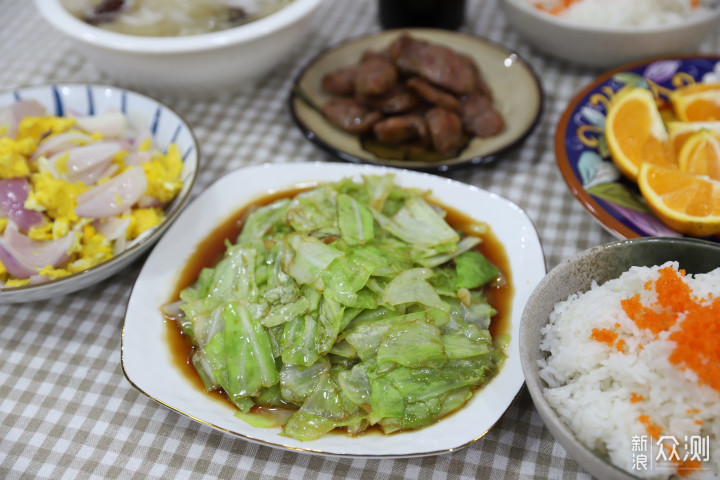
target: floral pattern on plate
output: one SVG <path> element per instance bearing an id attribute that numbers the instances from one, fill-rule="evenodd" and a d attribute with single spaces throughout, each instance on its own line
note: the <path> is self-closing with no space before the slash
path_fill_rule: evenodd
<path id="1" fill-rule="evenodd" d="M 629 64 L 610 71 L 602 75 L 573 98 L 559 121 L 555 138 L 555 149 L 558 166 L 571 192 L 604 228 L 619 239 L 659 236 L 682 236 L 661 222 L 651 211 L 634 183 L 623 177 L 612 162 L 604 133 L 605 119 L 608 105 L 620 90 L 637 86 L 644 86 L 652 91 L 663 114 L 670 111 L 668 93 L 681 86 L 693 83 L 720 81 L 720 55 L 693 55 L 678 57 L 663 57 Z M 720 238 L 710 236 L 709 240 L 720 242 Z"/>

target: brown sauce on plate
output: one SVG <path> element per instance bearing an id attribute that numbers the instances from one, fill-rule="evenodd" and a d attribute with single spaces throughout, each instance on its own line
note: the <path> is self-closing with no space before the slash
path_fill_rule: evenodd
<path id="1" fill-rule="evenodd" d="M 294 196 L 307 189 L 296 189 L 279 192 L 262 197 L 233 214 L 207 235 L 203 241 L 198 245 L 183 269 L 177 282 L 172 296 L 167 302 L 177 301 L 181 291 L 194 283 L 203 268 L 213 266 L 224 256 L 226 240 L 233 242 L 242 230 L 243 221 L 252 209 L 269 204 L 280 199 Z M 499 268 L 506 280 L 506 285 L 486 289 L 487 300 L 498 312 L 491 322 L 490 331 L 493 338 L 509 331 L 512 302 L 514 291 L 508 257 L 503 246 L 491 230 L 482 235 L 483 242 L 476 248 Z M 203 383 L 191 362 L 193 348 L 189 339 L 184 336 L 174 319 L 166 317 L 166 334 L 174 364 L 193 385 L 201 391 L 205 391 Z M 473 225 L 478 225 L 470 216 L 455 209 L 443 205 L 439 202 L 429 199 L 434 204 L 444 209 L 447 213 L 446 219 L 450 226 L 468 235 L 473 234 Z M 207 392 L 211 397 L 224 402 L 235 408 L 222 391 Z M 256 406 L 253 411 L 260 411 L 273 407 Z"/>

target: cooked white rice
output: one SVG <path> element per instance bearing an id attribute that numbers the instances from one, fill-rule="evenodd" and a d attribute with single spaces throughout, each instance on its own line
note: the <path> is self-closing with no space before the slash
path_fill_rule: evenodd
<path id="1" fill-rule="evenodd" d="M 692 0 L 579 0 L 557 15 L 558 18 L 581 24 L 599 26 L 630 27 L 651 27 L 669 25 L 683 21 L 689 18 L 707 15 L 710 8 L 717 7 L 717 0 L 701 0 L 699 7 L 693 8 L 691 4 Z M 547 10 L 551 10 L 563 4 L 562 0 L 523 0 L 530 4 Z"/>
<path id="2" fill-rule="evenodd" d="M 574 295 L 557 304 L 543 333 L 542 350 L 548 353 L 546 360 L 540 362 L 540 376 L 550 385 L 544 392 L 545 397 L 562 419 L 585 445 L 610 458 L 613 463 L 635 475 L 647 478 L 669 478 L 672 472 L 668 468 L 638 469 L 634 463 L 639 452 L 633 445 L 633 436 L 646 437 L 649 447 L 656 443 L 648 434 L 645 426 L 638 420 L 641 415 L 649 415 L 654 424 L 662 428 L 663 435 L 672 435 L 680 442 L 692 436 L 709 437 L 709 461 L 701 463 L 703 470 L 685 478 L 720 478 L 720 393 L 708 386 L 698 384 L 696 374 L 690 370 L 682 370 L 669 362 L 668 357 L 676 344 L 667 337 L 677 326 L 656 336 L 646 330 L 641 330 L 622 309 L 620 301 L 639 293 L 643 304 L 656 299 L 655 291 L 643 289 L 647 281 L 658 279 L 660 268 L 670 266 L 677 270 L 676 261 L 652 268 L 634 267 L 620 277 L 599 286 L 595 283 L 588 292 Z M 712 292 L 716 298 L 720 296 L 720 268 L 707 274 L 687 275 L 684 279 L 697 296 L 705 297 Z M 615 347 L 590 338 L 594 328 L 614 330 L 627 343 L 623 353 Z M 631 402 L 631 394 L 643 395 L 644 401 Z M 699 413 L 687 412 L 695 408 Z"/>

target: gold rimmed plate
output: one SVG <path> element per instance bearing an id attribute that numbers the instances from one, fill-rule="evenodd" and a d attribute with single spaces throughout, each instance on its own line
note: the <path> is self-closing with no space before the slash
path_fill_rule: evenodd
<path id="1" fill-rule="evenodd" d="M 323 52 L 314 58 L 300 73 L 294 83 L 289 100 L 289 106 L 292 117 L 306 138 L 335 158 L 356 163 L 363 163 L 429 171 L 445 171 L 455 167 L 474 165 L 487 165 L 497 160 L 506 152 L 519 144 L 533 131 L 543 110 L 543 93 L 540 81 L 530 66 L 514 52 L 483 38 L 450 31 L 427 29 L 403 29 L 386 31 L 350 40 Z M 322 106 L 333 96 L 322 89 L 322 79 L 324 75 L 339 68 L 357 64 L 365 51 L 384 49 L 404 33 L 421 40 L 448 47 L 459 53 L 469 56 L 479 67 L 493 95 L 495 107 L 505 119 L 506 127 L 500 134 L 486 138 L 472 138 L 458 154 L 449 158 L 431 159 L 415 159 L 396 148 L 389 148 L 383 151 L 376 149 L 367 149 L 364 140 L 361 136 L 343 131 L 331 124 L 321 111 Z"/>
<path id="2" fill-rule="evenodd" d="M 498 195 L 432 174 L 377 166 L 318 162 L 312 163 L 268 164 L 239 169 L 224 176 L 195 198 L 153 251 L 142 268 L 129 300 L 122 333 L 122 367 L 128 381 L 144 394 L 169 408 L 210 427 L 247 440 L 278 448 L 327 455 L 373 457 L 408 457 L 451 452 L 475 442 L 493 427 L 513 401 L 523 383 L 518 339 L 520 318 L 525 302 L 546 271 L 542 248 L 533 223 L 522 209 Z M 210 232 L 244 207 L 269 193 L 290 190 L 319 183 L 394 172 L 396 185 L 427 190 L 442 204 L 462 212 L 477 221 L 486 222 L 505 250 L 513 291 L 506 329 L 511 339 L 506 348 L 507 358 L 497 376 L 470 399 L 461 409 L 425 428 L 387 435 L 372 431 L 357 437 L 333 432 L 316 440 L 302 442 L 282 435 L 281 428 L 262 428 L 251 426 L 235 416 L 236 409 L 228 402 L 204 392 L 175 360 L 167 325 L 161 311 L 162 306 L 171 300 L 189 259 Z"/>

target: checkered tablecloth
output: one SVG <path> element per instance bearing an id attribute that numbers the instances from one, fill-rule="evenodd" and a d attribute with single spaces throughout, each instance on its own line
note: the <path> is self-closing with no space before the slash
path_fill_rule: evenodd
<path id="1" fill-rule="evenodd" d="M 29 304 L 0 305 L 0 478 L 67 479 L 125 478 L 352 479 L 589 478 L 547 431 L 524 388 L 498 423 L 479 441 L 454 453 L 409 459 L 351 459 L 304 454 L 258 445 L 195 422 L 151 400 L 134 389 L 124 377 L 120 363 L 121 330 L 127 301 L 143 260 L 96 286 L 61 298 Z M 601 72 L 583 69 L 542 55 L 523 42 L 508 26 L 496 0 L 470 0 L 463 32 L 483 36 L 516 51 L 534 67 L 544 86 L 546 104 L 540 123 L 525 143 L 491 166 L 455 170 L 446 176 L 500 194 L 524 208 L 537 226 L 549 268 L 576 252 L 613 239 L 571 195 L 556 167 L 553 144 L 556 123 L 571 97 Z M 202 148 L 201 170 L 194 195 L 228 171 L 244 166 L 266 162 L 332 161 L 302 136 L 289 117 L 287 98 L 292 78 L 314 54 L 347 38 L 379 31 L 374 0 L 327 0 L 315 16 L 313 33 L 297 55 L 280 65 L 255 90 L 218 101 L 157 97 L 181 114 L 193 128 Z M 39 17 L 31 1 L 0 0 L 0 88 L 65 81 L 113 83 L 113 79 L 102 75 Z M 701 52 L 720 51 L 720 34 L 702 45 Z"/>

